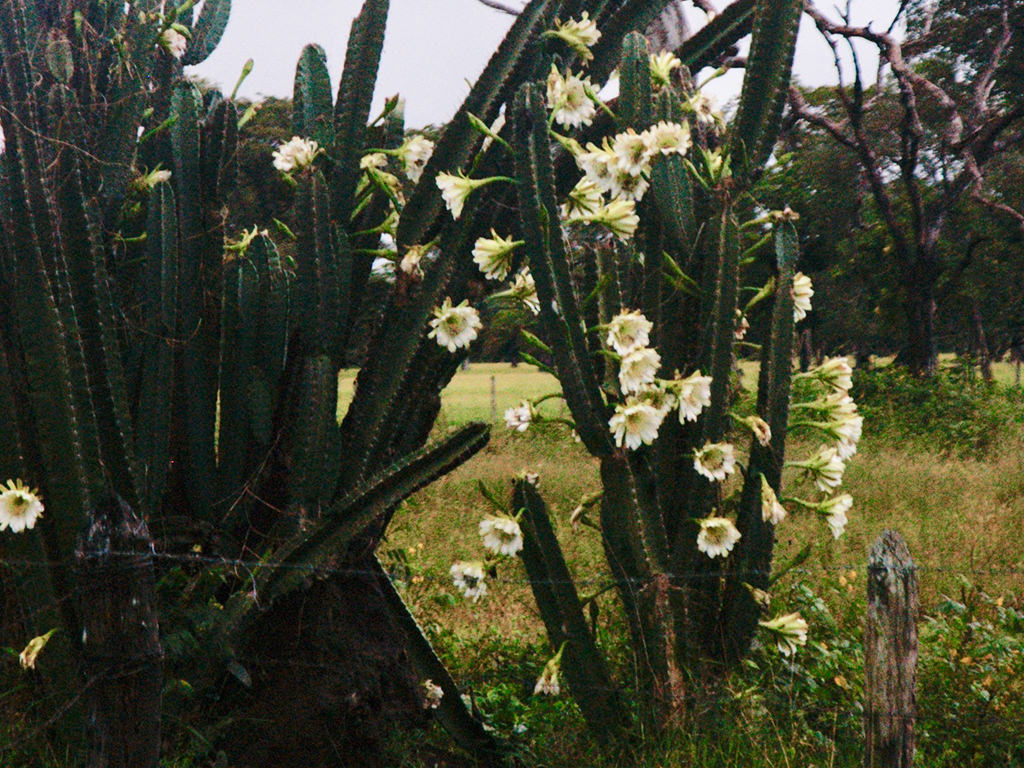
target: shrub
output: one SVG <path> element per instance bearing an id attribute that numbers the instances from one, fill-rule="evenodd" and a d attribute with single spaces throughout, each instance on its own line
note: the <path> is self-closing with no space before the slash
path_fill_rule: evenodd
<path id="1" fill-rule="evenodd" d="M 1019 390 L 977 380 L 969 366 L 955 364 L 942 369 L 932 377 L 916 377 L 900 366 L 889 366 L 868 370 L 858 368 L 855 373 L 853 393 L 865 418 L 866 432 L 893 441 L 910 441 L 932 450 L 936 448 L 962 456 L 984 456 L 1010 437 L 1012 425 L 1020 423 L 1024 414 Z"/>

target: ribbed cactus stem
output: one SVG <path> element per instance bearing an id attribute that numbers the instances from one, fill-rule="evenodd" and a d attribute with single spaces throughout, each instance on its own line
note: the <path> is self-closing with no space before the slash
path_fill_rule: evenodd
<path id="1" fill-rule="evenodd" d="M 514 484 L 513 508 L 524 511 L 521 519 L 524 536 L 523 560 L 553 648 L 564 647 L 562 670 L 592 732 L 603 741 L 613 741 L 629 724 L 628 714 L 619 698 L 603 656 L 585 619 L 578 595 L 559 543 L 551 524 L 545 504 L 535 486 L 520 477 Z"/>

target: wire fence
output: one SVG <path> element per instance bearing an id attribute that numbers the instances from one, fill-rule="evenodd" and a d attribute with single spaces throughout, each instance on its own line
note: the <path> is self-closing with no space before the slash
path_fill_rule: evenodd
<path id="1" fill-rule="evenodd" d="M 828 696 L 809 697 L 804 687 L 809 670 L 798 653 L 795 657 L 776 656 L 773 664 L 762 669 L 760 680 L 772 688 L 753 697 L 761 704 L 737 707 L 737 700 L 751 691 L 726 686 L 697 688 L 692 701 L 683 702 L 692 714 L 720 711 L 752 717 L 784 702 L 787 710 L 771 714 L 777 721 L 797 721 L 823 738 L 848 739 L 861 733 L 865 720 L 862 680 L 823 680 L 818 683 L 832 691 Z M 311 578 L 349 577 L 368 580 L 387 579 L 404 591 L 414 583 L 426 589 L 455 589 L 450 574 L 395 560 L 380 570 L 327 564 L 313 565 L 244 557 L 236 558 L 193 552 L 183 553 L 149 552 L 159 577 L 176 567 L 195 572 L 212 569 L 229 571 L 238 591 L 247 580 L 255 587 L 259 576 L 275 569 L 308 573 Z M 138 674 L 151 659 L 111 659 L 103 668 L 85 678 L 70 697 L 44 688 L 32 692 L 31 708 L 46 714 L 45 719 L 21 733 L 23 739 L 39 738 L 78 707 L 96 684 Z M 314 677 L 347 679 L 352 673 L 350 661 L 282 651 L 279 655 L 241 651 L 230 655 L 236 677 L 273 674 L 275 670 L 285 670 L 298 681 Z M 500 674 L 487 664 L 478 669 L 468 664 L 456 670 L 461 690 L 472 711 L 490 719 L 511 738 L 525 740 L 530 734 L 518 733 L 524 719 L 518 715 L 511 721 L 506 712 L 497 712 L 492 687 L 499 682 L 507 687 L 509 674 Z M 535 621 L 535 640 L 515 650 L 521 655 L 514 695 L 522 702 L 533 699 L 534 675 L 541 675 L 546 651 L 540 623 L 533 615 L 523 615 L 521 622 Z M 787 575 L 817 586 L 834 577 L 847 577 L 848 589 L 863 593 L 864 582 L 850 576 L 854 573 L 863 578 L 874 568 L 866 561 L 840 564 L 805 564 L 787 569 Z M 14 636 L 21 628 L 38 623 L 44 616 L 58 614 L 68 601 L 82 601 L 82 594 L 70 594 L 60 600 L 11 612 L 0 620 L 0 646 L 28 641 Z M 889 569 L 898 574 L 962 576 L 972 579 L 1013 577 L 1008 587 L 1016 588 L 1016 577 L 1024 577 L 1024 568 L 1004 566 L 962 568 L 939 564 L 917 564 Z M 533 580 L 506 562 L 485 577 L 497 592 L 502 586 L 516 588 L 542 584 L 566 584 L 566 580 Z M 45 561 L 26 559 L 1 559 L 0 569 L 8 588 L 20 573 L 54 567 Z M 589 573 L 570 580 L 580 589 L 608 589 L 617 584 L 610 573 Z M 872 717 L 912 725 L 920 719 L 918 711 L 874 708 Z M 1003 714 L 992 708 L 975 723 L 980 732 L 1001 725 Z M 642 675 L 635 667 L 618 669 L 627 689 L 635 690 Z M 669 574 L 671 580 L 682 582 L 709 577 L 706 571 Z M 102 553 L 114 560 L 138 560 L 140 553 L 114 550 Z M 11 679 L 16 661 L 12 652 L 4 676 Z M 430 619 L 443 621 L 443 613 L 432 607 Z M 743 576 L 772 576 L 767 571 L 748 571 Z M 0 736 L 0 759 L 6 748 Z M 631 586 L 641 589 L 644 582 L 636 581 Z M 422 591 L 412 603 L 422 602 Z M 622 692 L 618 685 L 609 691 Z M 1007 690 L 1017 684 L 1010 680 Z"/>

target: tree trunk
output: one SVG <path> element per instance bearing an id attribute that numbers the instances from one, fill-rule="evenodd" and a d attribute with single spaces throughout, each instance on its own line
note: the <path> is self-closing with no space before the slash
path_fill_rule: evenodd
<path id="1" fill-rule="evenodd" d="M 915 271 L 904 277 L 905 298 L 903 304 L 907 322 L 907 342 L 895 361 L 905 366 L 917 376 L 932 376 L 938 369 L 938 355 L 935 334 L 935 323 L 936 303 L 934 291 L 934 279 Z"/>
<path id="2" fill-rule="evenodd" d="M 990 353 L 984 329 L 978 299 L 973 299 L 972 304 L 972 326 L 974 338 L 974 345 L 978 363 L 984 380 L 988 383 L 993 382 L 993 376 Z"/>

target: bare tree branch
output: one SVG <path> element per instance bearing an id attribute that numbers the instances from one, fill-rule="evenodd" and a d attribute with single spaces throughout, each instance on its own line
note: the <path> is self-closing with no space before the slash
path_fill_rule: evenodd
<path id="1" fill-rule="evenodd" d="M 515 8 L 497 0 L 476 0 L 480 3 L 488 7 L 513 16 L 518 16 L 521 12 L 523 8 Z"/>

